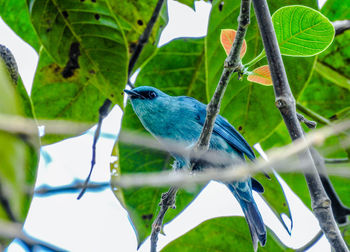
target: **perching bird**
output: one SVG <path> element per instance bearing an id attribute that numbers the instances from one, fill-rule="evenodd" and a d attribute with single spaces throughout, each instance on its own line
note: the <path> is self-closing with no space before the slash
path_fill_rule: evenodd
<path id="1" fill-rule="evenodd" d="M 193 98 L 184 96 L 170 96 L 159 90 L 153 87 L 146 86 L 142 86 L 129 90 L 123 90 L 128 94 L 134 111 L 146 129 L 161 142 L 167 140 L 177 141 L 191 145 L 197 142 L 206 118 L 206 105 Z M 266 241 L 266 229 L 259 211 L 252 195 L 252 189 L 263 193 L 263 187 L 257 181 L 249 177 L 243 180 L 235 181 L 225 184 L 233 194 L 240 204 L 246 218 L 252 238 L 254 250 L 257 251 L 258 239 L 263 247 Z M 222 116 L 218 115 L 216 119 L 210 142 L 209 149 L 222 152 L 229 155 L 233 163 L 238 160 L 243 161 L 245 156 L 252 160 L 255 158 L 254 152 L 246 141 L 232 125 Z M 179 167 L 188 165 L 191 161 L 177 154 L 172 154 L 176 160 Z"/>

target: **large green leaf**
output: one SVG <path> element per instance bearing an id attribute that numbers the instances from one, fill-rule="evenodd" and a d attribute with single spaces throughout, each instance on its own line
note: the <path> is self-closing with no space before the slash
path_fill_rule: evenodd
<path id="1" fill-rule="evenodd" d="M 202 223 L 182 236 L 173 241 L 161 250 L 164 252 L 179 251 L 189 252 L 222 251 L 253 251 L 252 242 L 246 221 L 241 217 L 221 217 L 208 220 Z M 275 240 L 268 230 L 267 241 L 265 247 L 259 247 L 259 251 L 286 251 L 284 246 Z"/>
<path id="2" fill-rule="evenodd" d="M 225 2 L 225 6 L 219 8 L 220 1 L 214 1 L 209 25 L 208 36 L 203 39 L 179 39 L 171 42 L 158 50 L 156 55 L 143 67 L 136 81 L 136 86 L 145 85 L 154 86 L 171 95 L 186 95 L 191 96 L 207 104 L 219 80 L 225 58 L 225 53 L 220 43 L 220 29 L 237 27 L 237 18 L 240 2 Z M 233 78 L 228 86 L 221 108 L 221 113 L 241 131 L 251 144 L 259 141 L 269 135 L 278 125 L 281 121 L 281 117 L 274 104 L 275 99 L 272 88 L 258 86 L 245 80 L 241 82 Z M 149 189 L 147 193 L 142 193 L 135 189 L 132 193 L 127 193 L 122 189 L 117 189 L 116 194 L 123 203 L 130 215 L 140 240 L 151 232 L 150 225 L 153 220 L 144 220 L 145 211 L 140 208 L 146 209 L 148 214 L 156 214 L 160 193 L 158 189 Z M 112 173 L 123 174 L 131 172 L 140 171 L 140 164 L 142 164 L 142 171 L 158 171 L 164 169 L 165 163 L 165 156 L 156 155 L 155 158 L 150 157 L 151 152 L 122 144 L 116 144 L 114 154 L 118 156 L 118 169 L 114 173 L 112 163 Z M 293 92 L 297 96 L 304 87 L 314 64 L 314 58 L 292 59 L 294 58 L 284 58 Z M 258 27 L 253 16 L 247 35 L 248 50 L 246 58 L 253 58 L 261 51 L 262 45 L 260 41 Z M 122 129 L 145 131 L 128 104 L 123 119 Z M 284 1 L 271 4 L 271 10 L 275 10 L 283 5 L 291 3 L 299 3 L 294 1 Z M 284 196 L 281 190 L 278 200 L 274 197 L 274 202 L 284 202 Z M 192 200 L 195 194 L 191 194 L 184 202 L 188 203 Z M 308 5 L 315 7 L 317 2 L 307 1 Z M 276 181 L 270 184 L 272 189 L 278 186 Z M 155 206 L 147 203 L 147 209 L 144 202 L 156 202 Z M 281 211 L 279 207 L 277 212 L 285 212 L 286 204 Z M 178 205 L 181 209 L 186 205 Z M 146 162 L 152 158 L 152 163 Z M 266 189 L 266 194 L 270 192 Z"/>
<path id="3" fill-rule="evenodd" d="M 273 14 L 272 19 L 274 26 L 281 53 L 281 54 L 293 56 L 310 56 L 318 54 L 326 49 L 332 43 L 334 36 L 334 29 L 332 23 L 324 16 L 319 12 L 311 8 L 303 6 L 287 6 L 280 9 Z"/>
<path id="4" fill-rule="evenodd" d="M 94 85 L 103 95 L 122 107 L 123 95 L 121 94 L 127 80 L 127 70 L 128 62 L 127 43 L 120 24 L 115 14 L 112 10 L 109 1 L 79 1 L 35 0 L 31 0 L 29 4 L 30 8 L 30 16 L 34 27 L 43 45 L 54 61 L 60 68 L 60 74 L 68 81 L 75 78 L 85 78 L 85 82 L 89 81 L 89 85 Z M 87 111 L 80 111 L 83 114 Z"/>
<path id="5" fill-rule="evenodd" d="M 306 107 L 327 118 L 335 119 L 334 117 L 337 113 L 345 108 L 350 107 L 350 89 L 343 87 L 350 84 L 350 70 L 348 66 L 350 62 L 350 31 L 348 31 L 336 37 L 333 44 L 324 52 L 318 58 L 319 63 L 316 65 L 316 69 L 308 86 L 299 99 L 299 102 Z M 318 64 L 323 64 L 321 69 Z M 326 71 L 325 68 L 330 70 Z"/>
<path id="6" fill-rule="evenodd" d="M 332 21 L 341 20 L 350 19 L 350 3 L 349 1 L 337 0 L 327 0 L 323 7 L 322 6 L 321 12 L 326 16 Z"/>
<path id="7" fill-rule="evenodd" d="M 0 132 L 0 155 L 1 159 L 0 172 L 0 190 L 2 201 L 0 205 L 0 218 L 2 218 L 19 221 L 24 221 L 29 208 L 30 198 L 28 194 L 28 188 L 33 187 L 38 160 L 39 140 L 38 135 L 30 136 L 10 133 L 5 130 Z M 32 117 L 29 97 L 21 92 L 24 88 L 20 80 L 17 85 L 11 78 L 3 59 L 0 56 L 0 114 L 4 116 L 11 116 Z M 4 203 L 7 198 L 13 216 L 9 215 L 9 211 L 5 211 Z M 34 133 L 36 128 L 36 123 L 29 123 L 24 127 L 29 128 L 33 127 Z M 8 125 L 8 130 L 12 129 L 11 125 Z M 3 50 L 0 55 L 3 56 Z"/>
<path id="8" fill-rule="evenodd" d="M 32 89 L 31 95 L 35 109 L 36 114 L 38 118 L 50 119 L 54 119 L 58 118 L 68 120 L 72 120 L 80 122 L 89 122 L 91 125 L 96 123 L 98 119 L 98 111 L 103 102 L 106 98 L 95 86 L 91 84 L 92 80 L 86 79 L 80 72 L 69 78 L 64 78 L 61 73 L 63 71 L 63 67 L 54 62 L 48 55 L 44 49 L 40 53 L 39 61 Z M 42 139 L 43 144 L 47 144 L 61 140 L 69 136 L 55 135 L 45 135 Z M 95 78 L 94 74 L 91 78 Z"/>
<path id="9" fill-rule="evenodd" d="M 126 37 L 128 43 L 129 53 L 133 53 L 139 39 L 141 35 L 144 31 L 153 13 L 154 8 L 157 4 L 158 0 L 128 1 L 130 0 L 119 0 L 115 1 L 110 1 L 110 4 L 113 11 L 118 17 L 121 26 L 123 30 Z M 161 31 L 168 21 L 167 8 L 167 1 L 164 1 L 163 6 L 160 13 L 158 18 L 153 28 L 148 43 L 144 47 L 138 60 L 133 70 L 135 71 L 138 67 L 144 63 L 149 57 L 151 57 L 157 48 L 158 43 Z"/>
<path id="10" fill-rule="evenodd" d="M 29 44 L 38 52 L 40 48 L 40 44 L 37 36 L 33 27 L 30 19 L 28 10 L 26 0 L 0 0 L 0 16 L 13 31 L 25 41 Z"/>

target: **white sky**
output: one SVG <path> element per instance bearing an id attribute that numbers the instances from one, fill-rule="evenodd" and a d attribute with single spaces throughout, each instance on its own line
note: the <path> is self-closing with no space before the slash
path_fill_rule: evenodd
<path id="1" fill-rule="evenodd" d="M 25 231 L 33 236 L 67 250 L 72 251 L 118 251 L 135 252 L 137 247 L 136 237 L 132 227 L 129 222 L 127 214 L 116 199 L 110 189 L 97 193 L 87 192 L 81 200 L 76 200 L 76 194 L 63 194 L 47 197 L 34 197 L 25 225 Z M 69 184 L 76 179 L 85 179 L 90 166 L 91 149 L 93 129 L 85 135 L 69 139 L 56 144 L 43 147 L 38 172 L 36 187 L 45 184 L 56 186 Z M 220 183 L 212 182 L 182 214 L 163 228 L 167 236 L 160 235 L 158 248 L 160 249 L 168 243 L 207 219 L 220 216 L 243 215 L 240 207 L 230 192 Z M 265 223 L 279 236 L 280 240 L 288 246 L 296 248 L 302 246 L 318 232 L 319 228 L 317 221 L 312 214 L 282 180 L 283 187 L 288 196 L 294 221 L 294 227 L 290 237 L 274 214 L 258 194 L 254 194 Z M 169 0 L 169 9 L 174 11 L 169 14 L 170 22 L 166 28 L 159 44 L 164 44 L 175 37 L 194 36 L 204 36 L 206 32 L 207 22 L 210 6 L 203 2 L 196 2 L 196 13 L 190 8 Z M 14 34 L 0 19 L 0 44 L 6 45 L 13 53 L 17 61 L 20 74 L 29 93 L 38 58 L 34 50 Z M 111 150 L 115 139 L 107 138 L 100 138 L 97 147 L 97 163 L 92 176 L 92 181 L 101 182 L 109 181 L 109 163 Z M 120 109 L 115 108 L 105 120 L 102 131 L 116 136 L 119 130 L 121 114 Z M 330 246 L 323 236 L 316 246 L 308 251 L 330 251 Z M 24 251 L 18 244 L 14 243 L 6 250 L 11 252 Z M 139 251 L 149 251 L 149 239 L 141 247 Z M 180 14 L 182 18 L 172 18 Z"/>

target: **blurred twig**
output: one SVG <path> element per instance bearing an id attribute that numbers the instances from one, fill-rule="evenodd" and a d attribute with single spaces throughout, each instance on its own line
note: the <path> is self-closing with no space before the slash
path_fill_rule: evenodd
<path id="1" fill-rule="evenodd" d="M 40 247 L 49 251 L 65 251 L 62 249 L 31 237 L 24 233 L 22 229 L 22 224 L 0 220 L 0 237 L 3 238 L 10 239 L 14 239 L 18 238 L 19 239 L 29 248 Z"/>
<path id="2" fill-rule="evenodd" d="M 348 163 L 350 162 L 349 158 L 326 158 L 324 159 L 325 163 L 333 164 L 342 163 Z"/>
<path id="3" fill-rule="evenodd" d="M 308 243 L 301 247 L 295 250 L 295 252 L 304 252 L 309 249 L 317 242 L 322 238 L 323 234 L 322 230 L 320 230 L 313 238 L 313 239 L 308 242 Z"/>
<path id="4" fill-rule="evenodd" d="M 337 20 L 332 23 L 334 27 L 335 31 L 335 34 L 336 36 L 341 34 L 350 29 L 350 20 Z"/>

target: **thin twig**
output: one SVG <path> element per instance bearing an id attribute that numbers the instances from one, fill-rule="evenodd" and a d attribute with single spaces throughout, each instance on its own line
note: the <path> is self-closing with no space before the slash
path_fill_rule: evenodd
<path id="1" fill-rule="evenodd" d="M 316 122 L 312 121 L 311 121 L 307 119 L 302 115 L 298 113 L 296 113 L 297 115 L 298 120 L 303 123 L 309 128 L 311 129 L 316 128 L 317 124 Z"/>
<path id="2" fill-rule="evenodd" d="M 176 194 L 178 190 L 178 188 L 173 186 L 174 187 L 170 187 L 169 191 L 166 193 L 162 194 L 161 200 L 159 204 L 160 208 L 160 210 L 157 216 L 152 225 L 152 231 L 150 241 L 151 239 L 151 252 L 156 252 L 156 247 L 158 239 L 158 235 L 160 232 L 162 227 L 163 221 L 165 214 L 169 208 L 175 208 L 175 202 Z"/>
<path id="3" fill-rule="evenodd" d="M 148 41 L 155 23 L 156 23 L 158 17 L 163 4 L 164 0 L 158 0 L 157 4 L 153 12 L 152 16 L 147 25 L 144 31 L 141 35 L 139 39 L 138 43 L 129 61 L 128 70 L 128 80 L 127 85 L 134 89 L 134 85 L 130 81 L 130 76 L 132 72 L 136 62 L 140 55 L 144 46 Z M 109 113 L 112 102 L 107 98 L 102 105 L 99 110 L 99 118 L 96 131 L 95 132 L 92 147 L 92 154 L 91 165 L 89 173 L 85 181 L 85 186 L 88 184 L 96 161 L 96 145 L 98 140 L 100 136 L 100 130 L 104 119 Z M 85 194 L 86 188 L 83 187 L 77 198 L 78 200 Z"/>
<path id="4" fill-rule="evenodd" d="M 14 239 L 18 238 L 19 239 L 29 248 L 41 247 L 43 249 L 50 251 L 65 251 L 62 249 L 57 247 L 39 240 L 31 237 L 24 232 L 23 232 L 22 228 L 22 224 L 18 223 L 9 222 L 1 220 L 0 221 L 0 236 L 1 238 L 10 239 Z"/>
<path id="5" fill-rule="evenodd" d="M 207 106 L 206 112 L 207 110 L 206 119 L 201 134 L 192 152 L 200 152 L 209 148 L 209 143 L 216 118 L 220 110 L 220 104 L 231 76 L 234 72 L 238 72 L 239 75 L 242 70 L 242 66 L 240 58 L 240 53 L 243 43 L 248 25 L 250 24 L 250 10 L 251 0 L 242 0 L 239 18 L 237 33 L 229 54 L 224 63 L 224 68 L 220 79 L 214 94 L 210 102 Z M 161 210 L 152 226 L 151 239 L 151 252 L 155 252 L 157 245 L 158 235 L 160 231 L 165 213 L 169 207 L 164 207 L 164 212 Z M 169 193 L 173 189 L 171 188 L 168 193 L 162 199 L 160 203 L 162 207 L 167 205 L 167 202 L 171 202 L 175 200 L 170 197 L 175 197 L 176 193 Z M 195 164 L 191 164 L 193 169 Z"/>
<path id="6" fill-rule="evenodd" d="M 335 34 L 336 36 L 341 34 L 350 29 L 350 20 L 337 20 L 332 23 L 334 27 L 335 31 Z"/>
<path id="7" fill-rule="evenodd" d="M 348 158 L 326 158 L 324 159 L 325 163 L 334 164 L 345 163 L 349 163 L 350 161 L 350 159 Z"/>
<path id="8" fill-rule="evenodd" d="M 276 105 L 279 109 L 293 141 L 299 138 L 303 139 L 303 132 L 299 123 L 296 115 L 295 100 L 290 89 L 290 88 L 277 41 L 270 14 L 266 0 L 253 0 L 254 8 L 267 57 L 268 62 L 271 73 L 276 99 Z M 307 160 L 309 164 L 308 172 L 304 173 L 310 193 L 312 201 L 312 208 L 322 230 L 325 234 L 332 247 L 337 251 L 348 251 L 346 244 L 341 236 L 339 229 L 335 221 L 331 210 L 330 201 L 322 185 L 321 179 L 318 175 L 316 168 L 309 150 L 305 150 L 300 156 L 302 160 Z"/>
<path id="9" fill-rule="evenodd" d="M 332 184 L 327 174 L 325 164 L 325 160 L 317 150 L 312 146 L 309 147 L 311 154 L 316 166 L 319 175 L 323 186 L 327 194 L 331 201 L 331 205 L 333 214 L 335 219 L 338 224 L 342 224 L 346 223 L 347 217 L 350 213 L 350 209 L 345 206 L 344 205 L 341 201 Z M 315 128 L 312 124 L 306 123 L 305 122 L 305 118 L 301 115 L 297 113 L 298 120 L 305 123 L 309 128 Z"/>
<path id="10" fill-rule="evenodd" d="M 314 120 L 320 123 L 325 125 L 329 125 L 331 123 L 330 120 L 329 120 L 318 114 L 310 109 L 305 107 L 299 103 L 296 103 L 296 108 L 301 112 L 308 116 Z"/>
<path id="11" fill-rule="evenodd" d="M 301 247 L 295 250 L 295 252 L 303 252 L 311 248 L 314 244 L 320 240 L 323 235 L 323 233 L 321 229 L 308 243 Z"/>
<path id="12" fill-rule="evenodd" d="M 109 182 L 97 183 L 93 183 L 89 182 L 86 186 L 84 182 L 80 181 L 76 181 L 68 185 L 61 186 L 55 187 L 53 187 L 45 185 L 41 186 L 34 191 L 35 196 L 40 197 L 45 197 L 61 193 L 74 193 L 81 190 L 83 188 L 85 188 L 91 191 L 100 191 L 110 187 L 110 183 Z"/>

